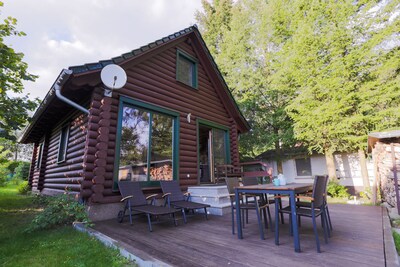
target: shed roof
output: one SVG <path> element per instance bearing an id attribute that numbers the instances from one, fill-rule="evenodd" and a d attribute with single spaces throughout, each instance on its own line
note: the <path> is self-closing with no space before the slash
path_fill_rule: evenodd
<path id="1" fill-rule="evenodd" d="M 194 25 L 138 48 L 114 58 L 106 60 L 101 60 L 97 62 L 74 66 L 67 68 L 73 72 L 70 78 L 66 83 L 64 87 L 63 93 L 74 100 L 84 99 L 90 90 L 86 89 L 81 92 L 82 86 L 87 85 L 93 86 L 100 83 L 100 75 L 98 75 L 102 68 L 110 64 L 122 65 L 138 59 L 161 47 L 178 39 L 186 37 L 195 38 L 198 42 L 200 49 L 203 49 L 207 63 L 208 63 L 217 75 L 217 81 L 222 86 L 217 88 L 223 96 L 221 100 L 228 111 L 238 124 L 238 129 L 242 132 L 247 132 L 251 127 L 244 117 L 236 103 L 224 79 L 198 30 L 196 25 Z M 65 115 L 65 109 L 71 109 L 67 105 L 60 101 L 55 95 L 54 83 L 33 116 L 32 121 L 24 130 L 20 140 L 21 143 L 39 142 L 38 138 L 45 133 L 45 128 L 49 128 L 50 118 L 56 117 L 57 110 L 62 110 Z M 92 81 L 95 74 L 95 82 L 89 82 L 92 75 Z M 72 90 L 71 88 L 79 88 L 79 90 Z M 56 78 L 56 82 L 61 74 Z"/>
<path id="2" fill-rule="evenodd" d="M 393 130 L 391 131 L 387 131 L 370 133 L 368 136 L 368 152 L 371 152 L 376 142 L 381 141 L 386 141 L 390 142 L 394 140 L 392 139 L 396 139 L 400 138 L 400 130 Z"/>

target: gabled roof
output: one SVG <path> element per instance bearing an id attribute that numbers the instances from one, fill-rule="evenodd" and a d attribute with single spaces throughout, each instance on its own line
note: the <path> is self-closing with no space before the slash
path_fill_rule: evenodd
<path id="1" fill-rule="evenodd" d="M 203 50 L 207 63 L 212 67 L 217 78 L 217 82 L 222 86 L 217 86 L 216 90 L 222 95 L 221 100 L 229 113 L 234 118 L 238 125 L 238 129 L 242 132 L 247 132 L 250 128 L 250 126 L 242 114 L 233 97 L 224 79 L 198 30 L 196 25 L 194 25 L 141 47 L 108 60 L 102 60 L 98 62 L 68 67 L 72 72 L 71 78 L 67 82 L 66 86 L 73 83 L 71 81 L 82 79 L 91 75 L 100 72 L 103 67 L 110 64 L 122 65 L 138 59 L 147 54 L 176 40 L 190 35 L 198 41 L 199 48 Z M 54 96 L 54 83 L 53 85 L 32 118 L 31 124 L 26 127 L 20 140 L 23 143 L 36 142 L 42 131 L 44 134 L 45 129 L 39 129 L 47 124 L 39 123 L 46 116 L 44 115 L 52 110 L 52 105 L 59 106 L 64 104 Z M 36 134 L 32 136 L 34 129 Z M 99 74 L 95 77 L 99 78 Z M 78 99 L 83 97 L 81 95 Z M 55 80 L 57 81 L 59 77 Z"/>

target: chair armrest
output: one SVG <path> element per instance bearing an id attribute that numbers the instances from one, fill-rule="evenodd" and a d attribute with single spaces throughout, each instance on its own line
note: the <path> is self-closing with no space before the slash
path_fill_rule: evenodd
<path id="1" fill-rule="evenodd" d="M 307 200 L 314 201 L 314 198 L 308 196 L 298 195 L 300 196 L 295 196 L 295 198 L 299 199 L 303 199 Z"/>
<path id="2" fill-rule="evenodd" d="M 162 198 L 164 198 L 172 194 L 170 193 L 166 193 L 162 195 Z"/>
<path id="3" fill-rule="evenodd" d="M 150 198 L 154 198 L 159 194 L 153 194 L 148 196 L 147 195 L 146 200 L 152 199 Z"/>
<path id="4" fill-rule="evenodd" d="M 190 192 L 186 192 L 183 194 L 186 198 L 186 201 L 189 201 L 191 196 Z"/>
<path id="5" fill-rule="evenodd" d="M 133 195 L 129 195 L 131 196 L 127 196 L 121 199 L 120 202 L 123 202 L 128 199 L 133 198 Z"/>

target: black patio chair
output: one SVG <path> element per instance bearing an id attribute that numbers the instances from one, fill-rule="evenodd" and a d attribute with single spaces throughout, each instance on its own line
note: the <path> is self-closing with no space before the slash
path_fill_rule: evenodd
<path id="1" fill-rule="evenodd" d="M 118 220 L 121 224 L 127 210 L 129 213 L 130 223 L 132 226 L 132 215 L 141 214 L 146 214 L 148 222 L 148 227 L 150 232 L 152 232 L 152 223 L 151 216 L 154 216 L 158 218 L 158 216 L 167 215 L 172 216 L 173 221 L 175 226 L 177 226 L 177 222 L 175 218 L 175 213 L 180 211 L 179 210 L 167 207 L 153 205 L 155 204 L 155 197 L 158 194 L 154 194 L 146 198 L 143 193 L 140 186 L 139 182 L 125 181 L 119 181 L 118 184 L 119 189 L 122 196 L 121 202 L 125 202 L 124 210 L 118 213 Z M 148 203 L 148 200 L 151 200 L 151 204 Z M 136 214 L 133 213 L 136 212 Z"/>
<path id="2" fill-rule="evenodd" d="M 326 214 L 327 222 L 329 227 L 328 230 L 328 235 L 330 238 L 330 233 L 333 229 L 332 225 L 329 211 L 328 207 L 327 198 L 327 185 L 325 185 L 324 198 L 324 210 Z M 296 203 L 297 206 L 307 208 L 311 208 L 311 202 L 309 201 L 300 201 L 300 198 Z M 329 176 L 326 176 L 326 180 L 328 183 L 329 177 Z M 321 176 L 315 176 L 316 179 Z M 299 223 L 301 223 L 300 221 L 299 219 Z"/>
<path id="3" fill-rule="evenodd" d="M 172 207 L 170 206 L 180 209 L 183 215 L 184 223 L 187 223 L 186 214 L 186 210 L 194 212 L 195 210 L 199 210 L 203 209 L 206 218 L 208 221 L 207 208 L 211 206 L 208 204 L 194 202 L 190 201 L 190 193 L 183 194 L 178 183 L 175 179 L 171 181 L 160 181 L 161 188 L 163 192 L 163 195 L 165 206 Z"/>
<path id="4" fill-rule="evenodd" d="M 262 215 L 261 211 L 262 211 L 265 219 L 265 229 L 268 225 L 268 220 L 266 214 L 266 208 L 268 205 L 268 203 L 264 202 L 264 198 L 257 199 L 260 201 L 253 201 L 245 202 L 243 195 L 239 196 L 241 214 L 242 214 L 241 221 L 242 219 L 242 227 L 245 228 L 244 219 L 244 211 L 252 210 L 256 211 L 257 218 L 260 234 L 260 238 L 264 241 L 264 233 L 262 223 Z M 226 181 L 231 203 L 231 212 L 232 230 L 232 234 L 235 234 L 235 215 L 236 207 L 235 188 L 240 187 L 239 177 L 228 177 Z"/>
<path id="5" fill-rule="evenodd" d="M 326 217 L 325 208 L 324 191 L 325 193 L 328 177 L 326 176 L 316 176 L 314 182 L 313 187 L 312 196 L 305 196 L 301 195 L 296 197 L 296 198 L 305 200 L 309 200 L 311 204 L 310 208 L 296 206 L 296 212 L 297 216 L 302 216 L 312 218 L 313 226 L 313 230 L 315 235 L 317 250 L 319 254 L 321 251 L 316 222 L 316 217 L 321 216 L 321 222 L 324 234 L 325 243 L 328 243 L 327 231 L 328 225 Z M 298 218 L 291 218 L 291 208 L 292 207 L 288 206 L 278 211 L 289 214 L 289 219 L 290 231 L 292 234 L 292 220 Z M 276 243 L 279 244 L 279 226 L 276 235 Z M 277 195 L 276 198 L 280 198 Z"/>

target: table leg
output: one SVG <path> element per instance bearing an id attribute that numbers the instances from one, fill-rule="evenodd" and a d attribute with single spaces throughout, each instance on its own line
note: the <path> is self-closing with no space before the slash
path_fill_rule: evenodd
<path id="1" fill-rule="evenodd" d="M 237 189 L 235 189 L 235 198 L 236 212 L 237 228 L 238 238 L 241 239 L 243 238 L 242 233 L 241 216 L 240 204 L 239 193 Z"/>
<path id="2" fill-rule="evenodd" d="M 290 193 L 290 202 L 292 214 L 292 219 L 291 221 L 293 229 L 294 242 L 295 250 L 296 252 L 300 252 L 300 244 L 298 228 L 297 217 L 295 198 L 295 193 L 296 192 L 292 191 Z"/>

